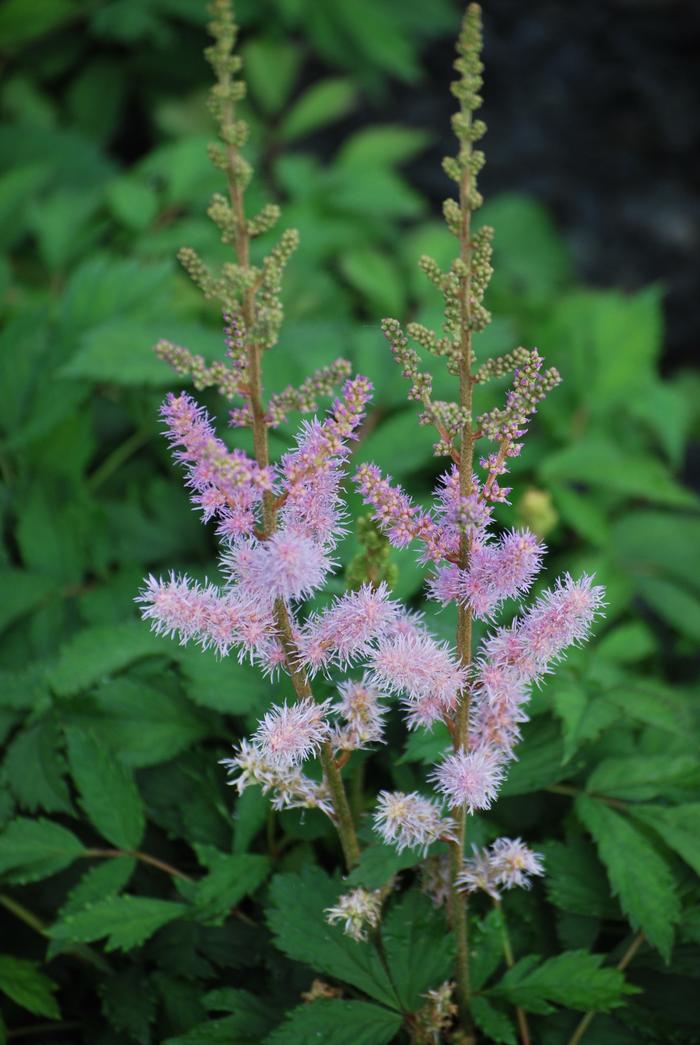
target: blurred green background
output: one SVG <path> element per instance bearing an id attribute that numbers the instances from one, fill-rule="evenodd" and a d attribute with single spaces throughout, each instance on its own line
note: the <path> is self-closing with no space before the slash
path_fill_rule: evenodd
<path id="1" fill-rule="evenodd" d="M 178 382 L 151 350 L 162 336 L 214 359 L 223 349 L 218 315 L 202 302 L 173 258 L 180 245 L 191 245 L 213 262 L 227 257 L 205 208 L 221 181 L 205 155 L 213 130 L 206 108 L 205 17 L 199 0 L 8 0 L 0 10 L 0 52 L 3 59 L 0 197 L 0 460 L 4 541 L 0 566 L 0 732 L 5 742 L 0 824 L 37 814 L 71 826 L 87 844 L 99 823 L 76 810 L 74 787 L 83 792 L 69 731 L 86 730 L 135 781 L 147 816 L 149 849 L 190 868 L 207 861 L 193 844 L 231 850 L 231 811 L 215 757 L 249 729 L 274 694 L 250 669 L 156 640 L 136 618 L 132 601 L 144 574 L 184 568 L 196 575 L 215 572 L 215 543 L 192 511 L 158 430 L 158 402 Z M 562 843 L 572 829 L 569 799 L 545 789 L 579 786 L 606 765 L 605 792 L 624 801 L 691 804 L 697 824 L 696 697 L 691 690 L 700 630 L 700 502 L 689 481 L 698 424 L 700 382 L 690 366 L 688 236 L 673 235 L 688 189 L 667 167 L 688 145 L 681 131 L 640 156 L 634 142 L 669 122 L 657 111 L 669 89 L 679 92 L 669 125 L 682 127 L 686 94 L 682 73 L 665 73 L 675 40 L 655 34 L 648 6 L 610 5 L 611 18 L 568 21 L 568 4 L 525 17 L 514 4 L 486 5 L 486 154 L 484 220 L 496 227 L 492 326 L 477 339 L 477 355 L 536 344 L 565 379 L 535 419 L 523 456 L 514 462 L 513 510 L 500 518 L 534 527 L 549 543 L 548 571 L 594 569 L 609 589 L 608 619 L 589 655 L 577 656 L 535 698 L 527 755 L 513 769 L 499 815 L 504 829 L 552 840 L 572 857 L 560 874 L 572 875 L 580 858 Z M 450 0 L 272 0 L 237 4 L 250 97 L 246 107 L 257 174 L 249 205 L 274 198 L 283 204 L 283 226 L 298 226 L 303 241 L 286 277 L 286 331 L 266 362 L 266 388 L 276 390 L 341 354 L 374 380 L 378 393 L 357 460 L 374 460 L 424 500 L 439 469 L 377 324 L 386 315 L 440 324 L 439 302 L 415 265 L 425 251 L 445 264 L 455 248 L 439 217 L 439 201 L 450 191 L 438 162 L 450 150 L 448 81 L 460 8 Z M 82 1020 L 89 1042 L 147 1041 L 155 1009 L 130 1031 L 116 986 L 101 1004 L 86 986 L 74 997 L 66 958 L 52 960 L 72 1019 Z M 556 877 L 546 896 L 551 945 L 611 947 L 625 918 L 644 926 L 643 915 L 557 904 Z M 630 1003 L 631 1023 L 602 1019 L 609 1041 L 656 1040 L 694 1042 L 693 1018 L 645 996 Z M 25 903 L 50 924 L 79 876 L 63 862 L 29 873 L 1 856 L 0 869 Z M 660 850 L 680 877 L 646 899 L 647 907 L 695 894 L 687 878 L 700 859 L 657 835 L 640 805 L 638 845 Z M 592 65 L 599 35 L 614 38 L 633 24 L 626 58 L 649 55 L 649 89 L 621 95 L 603 73 L 626 77 L 610 44 L 603 69 Z M 160 997 L 220 975 L 221 965 L 187 976 L 151 952 L 133 958 Z M 284 814 L 276 825 L 292 863 L 332 844 L 315 821 Z M 198 987 L 180 1013 L 159 1010 L 157 1036 L 182 1033 L 204 1016 Z M 235 852 L 259 848 L 265 810 L 251 800 L 233 835 Z M 414 785 L 432 754 L 414 742 L 400 767 L 379 766 L 401 786 Z M 397 554 L 399 595 L 420 605 L 421 571 L 409 552 Z M 36 935 L 6 910 L 0 919 L 22 955 L 38 958 Z M 690 969 L 659 970 L 652 961 L 647 979 L 681 992 Z M 671 199 L 645 227 L 652 184 L 661 181 Z M 618 133 L 628 109 L 639 116 L 627 139 Z M 432 622 L 447 637 L 453 625 L 446 612 Z M 137 890 L 159 894 L 160 882 L 137 879 Z M 341 551 L 345 564 L 356 550 L 350 539 Z M 294 426 L 272 439 L 278 452 Z M 620 159 L 634 154 L 634 178 Z M 449 379 L 436 367 L 436 388 Z M 7 1022 L 23 1022 L 12 1005 Z M 688 939 L 698 943 L 697 918 Z"/>

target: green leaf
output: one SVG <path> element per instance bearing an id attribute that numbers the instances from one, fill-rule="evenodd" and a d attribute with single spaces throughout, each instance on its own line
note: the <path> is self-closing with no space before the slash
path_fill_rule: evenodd
<path id="1" fill-rule="evenodd" d="M 0 604 L 0 632 L 41 604 L 55 587 L 55 579 L 40 574 L 18 569 L 9 568 L 0 570 L 0 586 L 3 592 L 3 598 Z"/>
<path id="2" fill-rule="evenodd" d="M 673 807 L 640 805 L 631 807 L 630 814 L 653 829 L 663 842 L 677 853 L 700 875 L 700 803 L 688 803 Z"/>
<path id="3" fill-rule="evenodd" d="M 40 808 L 48 812 L 74 813 L 65 779 L 65 762 L 59 750 L 59 733 L 53 719 L 45 718 L 15 737 L 8 749 L 5 764 L 8 782 L 20 805 L 33 812 Z"/>
<path id="4" fill-rule="evenodd" d="M 29 10 L 23 0 L 7 0 L 0 11 L 0 43 L 4 49 L 11 50 L 25 45 L 74 17 L 77 12 L 74 0 L 37 0 Z"/>
<path id="5" fill-rule="evenodd" d="M 185 678 L 184 687 L 189 698 L 198 705 L 232 715 L 242 715 L 252 711 L 261 711 L 268 705 L 270 698 L 269 682 L 261 675 L 260 671 L 247 664 L 241 664 L 233 657 L 217 658 L 213 652 L 173 646 L 173 653 Z"/>
<path id="6" fill-rule="evenodd" d="M 479 224 L 489 224 L 495 227 L 494 255 L 496 271 L 492 291 L 499 295 L 526 297 L 540 302 L 559 290 L 567 281 L 571 265 L 569 256 L 546 208 L 534 200 L 515 194 L 504 194 L 485 205 L 479 213 Z"/>
<path id="7" fill-rule="evenodd" d="M 362 303 L 378 316 L 400 314 L 404 311 L 405 297 L 405 281 L 394 260 L 388 255 L 370 247 L 363 247 L 353 250 L 344 252 L 339 261 L 341 271 L 350 284 L 361 295 Z"/>
<path id="8" fill-rule="evenodd" d="M 395 1009 L 398 1004 L 394 990 L 373 948 L 344 936 L 339 927 L 327 925 L 324 915 L 325 909 L 333 905 L 344 890 L 343 884 L 330 878 L 319 868 L 307 865 L 299 874 L 281 874 L 273 878 L 270 887 L 270 902 L 266 912 L 267 920 L 275 938 L 276 946 L 291 958 L 306 964 L 316 971 L 328 974 L 353 985 L 383 1003 Z"/>
<path id="9" fill-rule="evenodd" d="M 339 78 L 330 78 L 316 83 L 307 89 L 296 102 L 283 121 L 281 128 L 281 135 L 285 141 L 295 140 L 315 131 L 329 123 L 339 120 L 353 107 L 356 97 L 356 89 L 351 81 Z"/>
<path id="10" fill-rule="evenodd" d="M 207 862 L 211 872 L 197 881 L 192 898 L 200 920 L 216 924 L 222 921 L 242 898 L 255 892 L 269 874 L 270 862 L 267 857 L 256 854 L 226 854 L 214 850 Z M 204 847 L 194 846 L 199 854 Z"/>
<path id="11" fill-rule="evenodd" d="M 523 730 L 523 741 L 518 751 L 518 760 L 511 763 L 501 792 L 504 796 L 526 794 L 548 786 L 560 779 L 565 772 L 562 768 L 564 749 L 563 741 L 556 723 L 542 717 L 526 724 Z"/>
<path id="12" fill-rule="evenodd" d="M 158 198 L 154 190 L 148 185 L 134 177 L 122 176 L 111 181 L 107 189 L 106 196 L 109 207 L 116 218 L 129 228 L 138 231 L 144 230 L 153 220 L 156 216 L 158 211 Z"/>
<path id="13" fill-rule="evenodd" d="M 563 763 L 569 762 L 578 749 L 587 741 L 594 739 L 620 715 L 619 710 L 604 699 L 597 697 L 591 698 L 585 688 L 573 679 L 563 679 L 554 681 L 552 688 L 552 698 L 555 710 L 562 722 L 564 740 Z"/>
<path id="14" fill-rule="evenodd" d="M 321 999 L 308 1004 L 302 1004 L 291 1011 L 283 1024 L 270 1034 L 266 1040 L 271 1045 L 305 1045 L 316 1040 L 327 1045 L 346 1045 L 351 1042 L 355 1045 L 387 1045 L 394 1040 L 402 1025 L 402 1019 L 399 1014 L 368 1002 Z"/>
<path id="15" fill-rule="evenodd" d="M 493 909 L 483 918 L 474 922 L 471 928 L 469 939 L 470 972 L 473 990 L 480 990 L 503 961 L 503 942 L 501 922 L 497 911 Z"/>
<path id="16" fill-rule="evenodd" d="M 114 1028 L 142 1045 L 150 1045 L 150 1026 L 156 1016 L 156 999 L 146 987 L 144 971 L 140 966 L 134 966 L 105 977 L 99 985 L 99 991 L 102 1003 L 102 1011 Z"/>
<path id="17" fill-rule="evenodd" d="M 91 695 L 89 708 L 74 713 L 70 721 L 90 729 L 102 744 L 118 754 L 119 760 L 129 767 L 138 768 L 155 765 L 169 760 L 206 735 L 211 727 L 204 716 L 179 694 L 156 689 L 132 678 L 120 677 L 104 684 Z"/>
<path id="18" fill-rule="evenodd" d="M 675 628 L 695 641 L 700 641 L 700 600 L 677 583 L 656 577 L 638 577 L 636 583 L 637 589 L 640 595 L 658 615 Z"/>
<path id="19" fill-rule="evenodd" d="M 89 869 L 71 891 L 59 910 L 59 914 L 62 919 L 98 901 L 117 894 L 125 887 L 136 867 L 136 858 L 127 856 L 122 856 L 104 860 Z"/>
<path id="20" fill-rule="evenodd" d="M 379 843 L 370 845 L 362 850 L 359 861 L 346 878 L 349 885 L 360 885 L 370 889 L 376 889 L 386 885 L 391 877 L 406 868 L 414 866 L 420 859 L 420 853 L 413 849 L 404 850 L 400 855 L 395 847 Z"/>
<path id="21" fill-rule="evenodd" d="M 429 729 L 423 729 L 417 730 L 410 733 L 406 742 L 404 752 L 397 761 L 399 765 L 408 762 L 419 762 L 425 765 L 432 765 L 441 757 L 450 746 L 451 740 L 447 728 L 442 722 L 438 722 Z"/>
<path id="22" fill-rule="evenodd" d="M 700 768 L 695 757 L 688 755 L 639 755 L 632 757 L 618 757 L 605 759 L 598 764 L 586 782 L 586 791 L 632 801 L 642 801 L 679 790 L 697 789 L 700 784 Z"/>
<path id="23" fill-rule="evenodd" d="M 591 433 L 559 451 L 546 457 L 539 469 L 539 476 L 545 483 L 566 482 L 581 482 L 593 487 L 611 491 L 625 497 L 637 497 L 646 501 L 678 507 L 698 507 L 698 498 L 674 480 L 666 466 L 652 457 L 625 451 L 616 441 Z"/>
<path id="24" fill-rule="evenodd" d="M 475 1024 L 482 1030 L 489 1040 L 502 1045 L 517 1045 L 517 1039 L 514 1026 L 506 1014 L 499 1009 L 488 999 L 482 996 L 475 996 L 470 1001 L 470 1008 Z"/>
<path id="25" fill-rule="evenodd" d="M 236 800 L 234 810 L 234 844 L 233 848 L 235 853 L 243 853 L 247 851 L 251 842 L 266 823 L 269 810 L 269 800 L 259 788 L 247 788 Z"/>
<path id="26" fill-rule="evenodd" d="M 70 769 L 81 796 L 81 804 L 91 822 L 102 836 L 118 848 L 136 849 L 140 843 L 145 829 L 145 816 L 140 796 L 132 777 L 128 770 L 114 759 L 94 735 L 76 727 L 67 727 L 66 732 Z"/>
<path id="27" fill-rule="evenodd" d="M 125 895 L 106 898 L 67 916 L 49 929 L 49 935 L 53 940 L 77 943 L 89 942 L 108 937 L 105 947 L 107 951 L 119 949 L 127 951 L 139 946 L 163 926 L 188 913 L 189 908 L 181 903 L 138 896 Z"/>
<path id="28" fill-rule="evenodd" d="M 42 1016 L 52 1019 L 60 1019 L 61 1015 L 58 1004 L 52 995 L 59 988 L 51 979 L 43 974 L 38 963 L 22 959 L 6 954 L 0 954 L 0 989 L 18 1005 L 37 1016 Z"/>
<path id="29" fill-rule="evenodd" d="M 603 803 L 584 795 L 579 795 L 575 802 L 576 814 L 595 840 L 601 859 L 606 867 L 613 893 L 617 897 L 633 928 L 642 930 L 651 944 L 668 960 L 673 940 L 673 927 L 680 918 L 680 904 L 673 878 L 665 861 L 644 835 L 623 816 Z"/>
<path id="30" fill-rule="evenodd" d="M 591 844 L 584 837 L 572 836 L 566 843 L 555 841 L 545 842 L 541 847 L 544 855 L 546 871 L 544 881 L 549 901 L 557 907 L 571 913 L 609 918 L 619 917 L 619 908 L 611 898 L 608 881 L 605 872 Z"/>
<path id="31" fill-rule="evenodd" d="M 583 1011 L 607 1011 L 624 1003 L 624 995 L 635 992 L 636 988 L 626 985 L 622 972 L 615 968 L 601 967 L 605 956 L 591 954 L 581 951 L 570 951 L 549 959 L 538 965 L 540 959 L 532 956 L 520 960 L 513 968 L 508 970 L 500 982 L 489 990 L 488 994 L 502 998 L 531 1012 L 546 1014 L 553 1012 L 552 1003 Z"/>
<path id="32" fill-rule="evenodd" d="M 244 51 L 244 60 L 246 79 L 252 94 L 266 112 L 272 114 L 278 112 L 285 104 L 296 80 L 302 58 L 301 50 L 295 43 L 263 37 L 258 37 L 248 43 Z"/>
<path id="33" fill-rule="evenodd" d="M 382 924 L 382 933 L 389 967 L 405 1008 L 412 1011 L 418 1008 L 426 991 L 435 988 L 448 978 L 454 962 L 454 943 L 452 934 L 445 933 L 442 915 L 422 892 L 415 888 L 405 893 L 400 900 L 391 906 Z"/>
<path id="34" fill-rule="evenodd" d="M 18 818 L 7 825 L 0 835 L 0 872 L 7 880 L 23 884 L 47 877 L 65 868 L 84 853 L 84 847 L 75 835 L 59 825 L 45 819 L 34 820 Z"/>
<path id="35" fill-rule="evenodd" d="M 373 170 L 380 166 L 397 166 L 411 159 L 427 145 L 428 135 L 421 129 L 395 124 L 369 126 L 353 134 L 343 145 L 336 159 L 336 164 L 348 169 L 367 168 Z"/>
<path id="36" fill-rule="evenodd" d="M 144 658 L 162 654 L 170 647 L 162 638 L 151 633 L 144 623 L 136 621 L 131 621 L 120 624 L 100 625 L 80 631 L 63 646 L 56 665 L 50 673 L 49 681 L 58 696 L 71 696 L 87 689 L 94 684 Z"/>
<path id="37" fill-rule="evenodd" d="M 254 1045 L 267 1040 L 266 1035 L 275 1020 L 275 1009 L 270 1004 L 270 1000 L 258 997 L 243 989 L 223 988 L 207 992 L 203 999 L 207 1011 L 221 1011 L 233 1014 L 222 1019 L 210 1020 L 194 1027 L 185 1034 L 176 1038 L 168 1038 L 164 1045 L 230 1045 L 234 1042 L 238 1045 Z"/>

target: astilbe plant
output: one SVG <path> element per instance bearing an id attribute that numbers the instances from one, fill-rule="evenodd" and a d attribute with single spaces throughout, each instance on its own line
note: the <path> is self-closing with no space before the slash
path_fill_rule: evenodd
<path id="1" fill-rule="evenodd" d="M 250 218 L 243 202 L 253 172 L 241 153 L 249 130 L 236 111 L 246 92 L 234 46 L 237 32 L 227 0 L 215 0 L 211 28 L 215 42 L 206 53 L 216 76 L 211 102 L 221 141 L 211 149 L 211 161 L 226 174 L 229 196 L 215 195 L 209 213 L 236 256 L 215 276 L 193 250 L 183 249 L 179 259 L 202 292 L 222 306 L 226 359 L 209 365 L 182 347 L 161 341 L 156 352 L 199 389 L 214 387 L 230 401 L 230 425 L 251 428 L 254 456 L 229 448 L 216 434 L 209 415 L 189 394 L 169 395 L 161 410 L 166 433 L 204 522 L 215 521 L 221 545 L 222 584 L 202 584 L 177 575 L 148 579 L 140 596 L 143 615 L 156 631 L 228 655 L 247 658 L 269 677 L 272 688 L 281 673 L 290 677 L 297 700 L 272 706 L 251 738 L 240 742 L 225 764 L 239 793 L 254 784 L 270 795 L 273 809 L 318 809 L 334 821 L 348 870 L 360 858 L 360 845 L 342 774 L 352 752 L 385 744 L 385 720 L 393 697 L 399 699 L 409 731 L 445 723 L 453 743 L 429 773 L 426 793 L 382 790 L 377 797 L 371 823 L 384 844 L 417 850 L 423 886 L 436 904 L 444 904 L 456 942 L 456 996 L 464 1029 L 470 1028 L 466 900 L 480 889 L 500 908 L 501 890 L 526 886 L 543 871 L 542 860 L 519 839 L 500 838 L 484 851 L 469 846 L 468 817 L 495 802 L 520 737 L 532 685 L 550 671 L 570 646 L 584 640 L 603 605 L 603 592 L 588 576 L 565 575 L 528 605 L 524 601 L 540 569 L 545 548 L 527 529 L 495 533 L 493 506 L 509 501 L 504 479 L 541 400 L 561 380 L 534 349 L 517 348 L 497 358 L 480 360 L 473 341 L 491 320 L 483 301 L 491 274 L 491 228 L 473 229 L 471 217 L 482 201 L 476 182 L 485 157 L 475 146 L 486 130 L 475 114 L 481 105 L 480 8 L 469 6 L 458 42 L 455 130 L 459 151 L 443 164 L 458 193 L 444 204 L 444 218 L 457 243 L 456 257 L 446 272 L 429 256 L 419 266 L 444 297 L 444 321 L 441 332 L 387 318 L 383 331 L 421 409 L 419 422 L 437 429 L 436 455 L 449 461 L 425 510 L 372 464 L 361 464 L 353 477 L 376 525 L 361 521 L 366 554 L 349 569 L 347 591 L 313 612 L 306 607 L 338 567 L 333 555 L 348 523 L 342 494 L 373 386 L 341 359 L 264 401 L 262 360 L 277 342 L 283 315 L 280 294 L 284 266 L 297 244 L 297 232 L 288 229 L 259 265 L 251 262 L 251 240 L 275 226 L 280 211 L 272 204 Z M 454 646 L 435 638 L 421 619 L 392 597 L 385 545 L 376 531 L 398 549 L 415 542 L 427 571 L 427 595 L 440 604 L 456 604 L 457 628 Z M 376 931 L 391 882 L 384 889 L 348 891 L 326 914 L 356 940 L 370 940 L 381 949 Z M 449 985 L 432 994 L 418 1023 L 426 1035 L 450 1024 L 455 1010 Z M 454 401 L 436 401 L 418 349 L 441 357 L 455 381 Z M 270 460 L 268 434 L 293 412 L 307 413 L 294 444 L 276 461 Z M 503 406 L 476 416 L 473 403 L 475 387 L 508 374 L 513 378 Z M 334 681 L 336 696 L 321 701 L 313 691 L 317 675 Z M 472 643 L 472 621 L 486 621 L 492 628 L 476 650 Z M 514 599 L 521 607 L 507 626 L 496 623 L 501 607 Z M 319 401 L 341 386 L 337 397 L 319 420 Z M 427 855 L 438 840 L 448 844 L 450 857 Z M 518 1012 L 521 1037 L 529 1038 L 525 1016 Z M 321 774 L 305 764 L 319 760 Z"/>

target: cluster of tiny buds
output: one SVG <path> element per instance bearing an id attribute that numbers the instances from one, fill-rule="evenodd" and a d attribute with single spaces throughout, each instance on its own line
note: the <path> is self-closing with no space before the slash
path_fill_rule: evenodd
<path id="1" fill-rule="evenodd" d="M 452 1026 L 459 1010 L 454 1000 L 454 995 L 456 984 L 452 981 L 446 981 L 439 987 L 429 991 L 421 997 L 427 1000 L 415 1015 L 415 1039 L 416 1045 L 437 1045 L 445 1040 L 445 1036 Z"/>
<path id="2" fill-rule="evenodd" d="M 366 941 L 371 931 L 377 928 L 380 922 L 383 896 L 383 891 L 378 889 L 372 891 L 359 887 L 340 896 L 336 904 L 325 910 L 326 921 L 332 925 L 341 922 L 344 934 L 356 941 Z"/>
<path id="3" fill-rule="evenodd" d="M 221 360 L 207 364 L 201 355 L 192 353 L 185 348 L 162 338 L 156 345 L 154 350 L 158 358 L 167 363 L 179 376 L 190 376 L 195 389 L 202 390 L 214 386 L 223 397 L 230 399 L 239 392 L 242 377 L 241 372 L 228 367 Z"/>
<path id="4" fill-rule="evenodd" d="M 429 398 L 432 390 L 432 380 L 429 374 L 419 369 L 419 358 L 417 352 L 409 346 L 408 341 L 397 320 L 393 319 L 384 319 L 381 324 L 383 333 L 390 345 L 393 356 L 401 368 L 402 375 L 411 382 L 411 388 L 408 395 L 409 399 L 423 402 Z"/>

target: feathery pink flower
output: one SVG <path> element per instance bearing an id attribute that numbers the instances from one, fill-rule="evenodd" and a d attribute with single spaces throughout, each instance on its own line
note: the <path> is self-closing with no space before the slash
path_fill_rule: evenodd
<path id="1" fill-rule="evenodd" d="M 269 605 L 279 598 L 287 602 L 304 598 L 322 586 L 328 573 L 334 565 L 322 547 L 310 538 L 296 532 L 282 529 L 275 532 L 265 542 L 258 541 L 254 538 L 244 538 L 234 541 L 221 560 L 240 590 L 252 599 Z"/>
<path id="2" fill-rule="evenodd" d="M 356 750 L 364 748 L 369 744 L 381 742 L 383 738 L 384 720 L 387 710 L 380 702 L 381 694 L 365 680 L 359 681 L 347 681 L 339 685 L 340 700 L 334 705 L 334 709 L 345 721 L 345 725 L 337 729 L 334 738 L 334 743 L 339 750 Z"/>
<path id="3" fill-rule="evenodd" d="M 404 635 L 380 641 L 378 647 L 370 655 L 368 662 L 373 683 L 401 696 L 407 711 L 409 729 L 419 725 L 430 725 L 454 707 L 459 693 L 465 686 L 467 678 L 466 671 L 454 659 L 446 643 L 439 643 L 426 633 Z"/>
<path id="4" fill-rule="evenodd" d="M 510 669 L 514 676 L 521 680 L 536 679 L 547 671 L 550 664 L 560 658 L 567 647 L 585 640 L 596 617 L 601 614 L 604 603 L 604 588 L 592 584 L 592 577 L 584 575 L 578 582 L 567 573 L 556 582 L 555 588 L 545 592 L 521 619 L 516 619 L 509 628 L 499 628 L 484 644 L 483 659 Z"/>
<path id="5" fill-rule="evenodd" d="M 271 763 L 259 746 L 243 739 L 234 751 L 234 757 L 220 760 L 227 770 L 231 779 L 227 782 L 241 794 L 250 786 L 257 785 L 261 787 L 263 794 L 273 793 L 272 806 L 276 810 L 300 808 L 316 808 L 330 816 L 334 815 L 334 807 L 325 782 L 317 782 L 306 776 L 297 768 L 289 766 L 280 767 Z"/>
<path id="6" fill-rule="evenodd" d="M 503 778 L 503 768 L 498 755 L 494 749 L 482 747 L 468 751 L 460 750 L 448 756 L 434 768 L 431 777 L 437 788 L 444 796 L 450 808 L 466 807 L 470 814 L 479 809 L 488 809 L 496 797 Z"/>
<path id="7" fill-rule="evenodd" d="M 545 873 L 541 856 L 531 850 L 519 839 L 499 838 L 492 845 L 490 849 L 492 862 L 494 866 L 498 883 L 505 888 L 519 887 L 530 888 L 532 876 L 541 876 Z"/>
<path id="8" fill-rule="evenodd" d="M 268 640 L 274 633 L 274 623 L 266 608 L 255 604 L 235 591 L 221 592 L 211 584 L 203 585 L 172 573 L 168 582 L 149 576 L 143 589 L 136 600 L 143 605 L 141 612 L 143 619 L 150 621 L 153 630 L 159 634 L 179 637 L 181 645 L 193 639 L 205 649 L 213 648 L 224 657 L 234 645 L 241 645 L 240 655 L 254 654 L 258 646 Z"/>
<path id="9" fill-rule="evenodd" d="M 388 587 L 383 583 L 376 588 L 366 584 L 356 591 L 349 592 L 337 598 L 330 608 L 309 618 L 300 633 L 297 643 L 300 662 L 312 673 L 332 663 L 347 666 L 359 657 L 369 654 L 377 640 L 383 637 L 395 622 L 398 615 L 398 606 L 390 599 Z"/>
<path id="10" fill-rule="evenodd" d="M 373 827 L 385 843 L 395 845 L 399 852 L 406 848 L 417 846 L 425 854 L 432 843 L 442 837 L 449 838 L 453 836 L 455 826 L 453 821 L 443 817 L 437 803 L 415 792 L 406 793 L 381 791 L 373 819 Z"/>
<path id="11" fill-rule="evenodd" d="M 259 724 L 253 740 L 269 763 L 273 766 L 281 769 L 298 764 L 317 753 L 323 743 L 330 736 L 330 724 L 325 720 L 331 706 L 330 699 L 318 704 L 310 697 L 300 699 L 296 704 L 276 706 L 267 712 Z"/>
<path id="12" fill-rule="evenodd" d="M 188 485 L 195 491 L 194 502 L 201 508 L 205 521 L 216 515 L 220 516 L 223 524 L 241 533 L 240 526 L 251 528 L 254 524 L 253 509 L 261 499 L 264 491 L 272 489 L 273 474 L 270 468 L 261 468 L 241 450 L 230 451 L 216 435 L 206 411 L 185 393 L 178 396 L 169 394 L 161 408 L 161 415 L 165 422 L 170 446 L 179 447 L 174 458 L 185 465 Z"/>
<path id="13" fill-rule="evenodd" d="M 436 528 L 428 514 L 418 508 L 400 486 L 391 484 L 391 477 L 383 477 L 378 467 L 372 464 L 361 464 L 355 475 L 355 483 L 365 502 L 374 509 L 373 516 L 382 531 L 394 547 L 401 548 L 406 546 L 415 538 L 426 539 Z"/>

